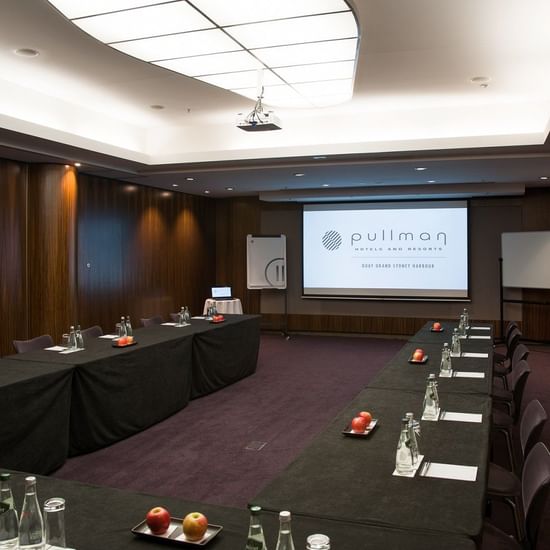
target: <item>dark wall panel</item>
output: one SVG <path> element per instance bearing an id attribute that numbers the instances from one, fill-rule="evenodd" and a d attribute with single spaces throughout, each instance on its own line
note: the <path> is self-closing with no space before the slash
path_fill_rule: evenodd
<path id="1" fill-rule="evenodd" d="M 252 314 L 260 312 L 260 290 L 247 290 L 246 239 L 247 234 L 260 234 L 261 202 L 256 198 L 248 198 L 243 198 L 217 200 L 216 217 L 216 254 L 217 258 L 216 279 L 217 284 L 228 284 L 232 286 L 234 296 L 240 298 L 243 306 L 243 312 Z"/>
<path id="2" fill-rule="evenodd" d="M 28 302 L 30 314 L 28 316 L 29 336 L 33 337 L 41 334 L 50 333 L 56 342 L 76 319 L 76 277 L 75 268 L 77 180 L 75 170 L 58 165 L 31 165 L 29 169 L 28 204 L 28 283 L 29 293 Z"/>
<path id="3" fill-rule="evenodd" d="M 26 165 L 0 159 L 0 308 L 2 323 L 2 329 L 0 333 L 0 355 L 6 355 L 13 352 L 12 339 L 26 339 L 28 334 L 27 317 L 27 267 L 26 238 L 27 180 L 28 173 Z"/>
<path id="4" fill-rule="evenodd" d="M 82 174 L 79 178 L 78 256 L 79 316 L 82 326 L 100 324 L 106 332 L 112 332 L 116 321 L 123 315 L 130 314 L 137 325 L 140 318 L 161 315 L 166 318 L 183 305 L 188 305 L 193 315 L 202 312 L 204 300 L 209 294 L 209 286 L 215 278 L 215 235 L 211 220 L 214 214 L 215 202 L 209 199 L 121 183 Z"/>

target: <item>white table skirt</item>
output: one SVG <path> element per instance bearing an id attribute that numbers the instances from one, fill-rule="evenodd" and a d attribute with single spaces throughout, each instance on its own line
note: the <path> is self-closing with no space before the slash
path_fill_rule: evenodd
<path id="1" fill-rule="evenodd" d="M 218 313 L 223 314 L 243 314 L 242 305 L 240 299 L 226 300 L 222 300 L 206 299 L 203 311 L 203 315 L 206 315 L 208 307 L 215 306 Z"/>

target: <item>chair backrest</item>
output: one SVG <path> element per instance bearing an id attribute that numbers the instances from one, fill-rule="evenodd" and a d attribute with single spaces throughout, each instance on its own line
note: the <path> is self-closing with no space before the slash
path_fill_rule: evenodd
<path id="1" fill-rule="evenodd" d="M 54 345 L 53 339 L 50 335 L 46 334 L 27 340 L 14 340 L 13 343 L 14 347 L 18 353 L 22 353 L 30 351 L 40 350 Z"/>
<path id="2" fill-rule="evenodd" d="M 103 335 L 103 331 L 101 327 L 99 325 L 95 325 L 90 327 L 89 327 L 81 331 L 81 333 L 84 339 L 89 338 L 96 338 Z"/>
<path id="3" fill-rule="evenodd" d="M 514 367 L 509 375 L 509 388 L 513 391 L 514 409 L 514 418 L 517 419 L 521 408 L 521 404 L 527 379 L 531 371 L 526 360 L 520 360 Z"/>
<path id="4" fill-rule="evenodd" d="M 522 490 L 523 508 L 525 516 L 525 529 L 527 537 L 533 548 L 535 549 L 540 526 L 549 492 L 550 484 L 550 453 L 547 448 L 542 442 L 538 442 L 532 449 L 528 455 L 525 462 L 522 475 Z"/>
<path id="5" fill-rule="evenodd" d="M 512 370 L 513 370 L 519 361 L 528 359 L 529 354 L 529 350 L 526 345 L 522 343 L 518 343 L 513 353 L 511 362 Z"/>
<path id="6" fill-rule="evenodd" d="M 147 318 L 143 318 L 142 317 L 141 322 L 144 327 L 161 324 L 163 320 L 161 316 L 154 316 L 156 317 Z"/>
<path id="7" fill-rule="evenodd" d="M 523 457 L 527 456 L 536 442 L 538 441 L 543 428 L 547 419 L 547 413 L 539 400 L 534 399 L 526 406 L 521 418 L 520 427 L 520 438 L 522 453 Z"/>
<path id="8" fill-rule="evenodd" d="M 506 356 L 511 360 L 515 351 L 520 342 L 521 336 L 522 338 L 522 333 L 517 326 L 511 329 L 508 335 L 506 342 Z"/>
<path id="9" fill-rule="evenodd" d="M 508 343 L 510 334 L 511 332 L 514 328 L 518 328 L 519 329 L 518 323 L 515 321 L 509 321 L 505 330 L 504 339 L 505 342 Z"/>

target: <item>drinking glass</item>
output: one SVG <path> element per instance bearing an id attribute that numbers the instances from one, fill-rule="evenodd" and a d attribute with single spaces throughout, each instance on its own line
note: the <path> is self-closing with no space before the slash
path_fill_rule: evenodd
<path id="1" fill-rule="evenodd" d="M 65 500 L 59 497 L 54 497 L 45 501 L 44 506 L 44 515 L 45 537 L 46 544 L 52 545 L 62 548 L 66 548 L 65 533 L 65 522 L 64 518 Z"/>
<path id="2" fill-rule="evenodd" d="M 70 346 L 70 335 L 68 334 L 64 334 L 62 335 L 61 346 L 68 349 Z"/>

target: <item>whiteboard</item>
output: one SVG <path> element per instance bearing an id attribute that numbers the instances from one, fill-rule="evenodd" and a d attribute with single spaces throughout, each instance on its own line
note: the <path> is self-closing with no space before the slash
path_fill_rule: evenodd
<path id="1" fill-rule="evenodd" d="M 501 237 L 502 253 L 502 259 L 503 287 L 550 289 L 550 231 L 533 232 L 502 233 Z"/>
<path id="2" fill-rule="evenodd" d="M 286 235 L 250 235 L 247 235 L 247 289 L 264 289 L 271 288 L 286 289 L 287 283 L 286 254 Z"/>

